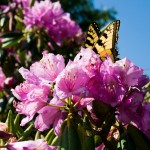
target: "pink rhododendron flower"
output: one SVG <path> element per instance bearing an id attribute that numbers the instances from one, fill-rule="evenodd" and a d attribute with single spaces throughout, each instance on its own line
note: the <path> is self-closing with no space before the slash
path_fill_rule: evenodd
<path id="1" fill-rule="evenodd" d="M 78 65 L 80 65 L 85 72 L 90 76 L 88 77 L 93 77 L 91 76 L 95 75 L 95 72 L 98 68 L 101 63 L 102 63 L 98 54 L 95 53 L 92 49 L 88 48 L 85 48 L 87 49 L 81 47 L 81 51 L 77 54 L 74 60 L 74 62 L 78 63 Z"/>
<path id="2" fill-rule="evenodd" d="M 61 55 L 55 55 L 51 53 L 47 54 L 45 54 L 47 53 L 43 54 L 43 58 L 38 62 L 33 63 L 30 68 L 30 70 L 23 68 L 23 67 L 19 69 L 19 71 L 25 80 L 26 80 L 31 83 L 38 85 L 44 86 L 48 86 L 49 89 L 50 84 L 54 82 L 59 73 L 63 70 L 65 66 L 64 59 Z"/>
<path id="3" fill-rule="evenodd" d="M 57 107 L 57 109 L 54 107 L 50 106 L 46 106 L 44 107 L 38 111 L 39 115 L 36 117 L 35 124 L 35 128 L 36 128 L 41 131 L 45 131 L 44 130 L 49 128 L 52 123 L 53 125 L 54 120 L 55 120 L 59 110 Z"/>
<path id="4" fill-rule="evenodd" d="M 8 127 L 6 123 L 0 122 L 0 131 L 8 131 Z"/>
<path id="5" fill-rule="evenodd" d="M 55 2 L 53 3 L 49 0 L 44 0 L 46 1 L 35 2 L 33 6 L 24 12 L 24 22 L 26 26 L 27 24 L 27 29 L 32 28 L 30 27 L 36 26 L 38 29 L 45 28 L 51 39 L 55 41 L 58 45 L 61 45 L 63 41 L 67 39 L 69 40 L 75 36 L 79 36 L 77 35 L 81 34 L 81 30 L 79 26 L 73 21 L 71 20 L 70 15 L 71 14 L 65 13 L 64 13 L 59 2 Z"/>
<path id="6" fill-rule="evenodd" d="M 0 122 L 0 139 L 4 139 L 12 137 L 12 133 L 8 132 L 8 127 L 6 123 Z"/>
<path id="7" fill-rule="evenodd" d="M 136 66 L 131 62 L 127 59 L 120 60 L 113 63 L 109 57 L 104 61 L 104 62 L 100 64 L 99 69 L 97 69 L 97 73 L 91 78 L 89 83 L 88 86 L 90 92 L 94 98 L 110 105 L 114 107 L 115 106 L 119 104 L 122 100 L 125 94 L 128 90 L 130 86 L 137 86 L 138 84 L 139 79 L 141 78 L 143 74 L 143 70 Z"/>
<path id="8" fill-rule="evenodd" d="M 56 97 L 55 97 L 50 101 L 49 106 L 46 106 L 41 109 L 38 112 L 39 114 L 36 118 L 35 122 L 35 126 L 38 130 L 43 131 L 49 128 L 51 124 L 52 126 L 53 122 L 54 124 L 53 126 L 56 132 L 54 133 L 59 134 L 60 132 L 60 127 L 58 128 L 59 125 L 63 122 L 62 120 L 62 116 L 61 112 L 58 107 L 58 106 L 62 106 L 65 104 L 61 101 Z M 51 106 L 51 104 L 54 105 L 56 106 Z"/>
<path id="9" fill-rule="evenodd" d="M 12 91 L 14 95 L 15 96 L 21 101 L 14 105 L 19 114 L 23 114 L 26 115 L 26 119 L 25 117 L 21 122 L 21 125 L 24 125 L 32 119 L 39 109 L 40 109 L 47 104 L 48 96 L 48 90 L 43 87 L 40 87 L 36 85 L 27 82 L 23 82 L 20 86 L 15 87 L 17 88 L 12 90 Z"/>
<path id="10" fill-rule="evenodd" d="M 0 66 L 0 90 L 4 89 L 3 88 L 6 77 L 4 73 L 3 72 L 2 68 Z"/>
<path id="11" fill-rule="evenodd" d="M 104 146 L 105 148 L 104 143 L 101 144 L 101 145 L 95 148 L 95 150 L 104 150 Z"/>
<path id="12" fill-rule="evenodd" d="M 50 92 L 50 89 L 48 92 L 47 88 L 38 86 L 38 85 L 33 84 L 26 81 L 24 82 L 18 86 L 17 85 L 15 89 L 12 89 L 12 91 L 16 98 L 22 101 L 22 102 L 25 101 L 38 101 L 40 100 L 46 102 L 48 98 L 47 96 Z"/>
<path id="13" fill-rule="evenodd" d="M 144 102 L 143 105 L 143 111 L 141 113 L 140 123 L 137 124 L 138 126 L 147 137 L 149 140 L 150 138 L 150 103 L 148 102 Z"/>
<path id="14" fill-rule="evenodd" d="M 103 64 L 101 66 L 100 70 L 101 72 L 105 72 L 107 73 L 115 76 L 121 84 L 127 85 L 128 87 L 133 86 L 139 85 L 138 84 L 138 80 L 142 77 L 143 73 L 143 70 L 140 68 L 134 65 L 131 61 L 126 58 L 125 58 L 121 60 L 119 60 L 114 63 L 113 63 L 109 57 L 103 62 Z"/>
<path id="15" fill-rule="evenodd" d="M 29 0 L 12 0 L 12 1 L 17 3 L 18 5 L 18 7 L 22 7 L 23 5 L 24 9 L 27 9 L 30 5 L 31 1 Z"/>
<path id="16" fill-rule="evenodd" d="M 49 128 L 49 127 L 55 120 L 60 113 L 59 109 L 55 107 L 49 106 L 49 104 L 54 103 L 54 99 L 53 101 L 52 99 L 50 103 L 49 95 L 53 93 L 50 89 L 51 85 L 51 83 L 54 83 L 55 79 L 58 75 L 64 68 L 65 66 L 64 62 L 64 58 L 60 55 L 48 54 L 44 53 L 46 54 L 43 54 L 43 58 L 39 62 L 35 62 L 30 68 L 30 70 L 24 68 L 20 68 L 19 71 L 23 77 L 26 81 L 25 81 L 14 89 L 12 89 L 12 91 L 15 97 L 21 101 L 22 102 L 15 103 L 14 106 L 18 112 L 19 114 L 23 114 L 26 116 L 21 122 L 22 126 L 29 122 L 35 115 L 38 111 L 39 115 L 36 117 L 35 126 L 36 128 L 42 131 Z M 51 114 L 48 116 L 45 115 L 45 112 L 50 112 L 46 115 Z M 58 101 L 55 100 L 55 105 L 57 105 Z M 59 102 L 59 105 L 63 104 Z M 51 119 L 47 119 L 47 117 L 49 118 Z"/>
<path id="17" fill-rule="evenodd" d="M 79 103 L 76 105 L 80 108 L 88 107 L 86 106 L 92 103 L 91 102 L 95 99 L 93 98 L 88 98 L 90 97 L 86 98 L 82 98 L 78 96 L 73 96 L 73 100 L 72 98 L 73 103 Z"/>
<path id="18" fill-rule="evenodd" d="M 148 76 L 144 75 L 143 75 L 138 79 L 138 83 L 137 87 L 140 88 L 140 89 L 150 81 Z"/>
<path id="19" fill-rule="evenodd" d="M 91 96 L 95 98 L 97 100 L 99 100 L 114 107 L 121 102 L 121 101 L 123 97 L 126 92 L 126 90 L 123 85 L 119 84 L 117 78 L 114 77 L 116 76 L 111 75 L 106 72 L 107 73 L 99 72 L 96 75 L 91 78 L 88 84 L 88 86 Z"/>
<path id="20" fill-rule="evenodd" d="M 109 107 L 115 107 L 118 119 L 123 123 L 127 123 L 131 122 L 137 125 L 142 131 L 146 132 L 148 130 L 144 130 L 143 124 L 137 122 L 141 117 L 145 123 L 145 118 L 142 118 L 147 109 L 142 106 L 144 95 L 141 91 L 143 85 L 148 82 L 148 79 L 143 75 L 143 71 L 127 59 L 120 60 L 114 63 L 113 63 L 109 57 L 104 61 L 102 62 L 99 57 L 95 52 L 88 48 L 88 49 L 81 48 L 80 52 L 73 61 L 70 60 L 65 68 L 64 58 L 60 55 L 48 54 L 46 51 L 43 55 L 43 58 L 38 62 L 32 64 L 29 70 L 24 68 L 19 69 L 19 71 L 25 80 L 25 81 L 14 89 L 12 91 L 15 97 L 21 101 L 14 105 L 19 114 L 24 114 L 26 117 L 21 121 L 21 125 L 24 125 L 32 119 L 37 114 L 34 124 L 37 129 L 41 131 L 48 129 L 53 126 L 56 135 L 59 135 L 63 121 L 67 116 L 69 112 L 65 108 L 69 109 L 68 105 L 71 107 L 76 106 L 76 110 L 81 109 L 86 107 L 90 113 L 96 124 L 100 119 L 94 115 L 92 108 L 92 100 L 100 101 L 106 105 L 109 105 Z M 139 74 L 136 76 L 137 72 Z M 128 115 L 130 112 L 130 116 Z"/>
<path id="21" fill-rule="evenodd" d="M 74 95 L 81 97 L 85 97 L 88 93 L 88 91 L 86 87 L 87 82 L 89 81 L 89 77 L 87 75 L 80 66 L 76 63 L 70 61 L 64 70 L 58 75 L 56 79 L 56 83 L 55 87 L 56 95 L 61 99 L 69 98 L 70 97 Z"/>
<path id="22" fill-rule="evenodd" d="M 61 132 L 61 128 L 64 120 L 64 118 L 62 114 L 59 115 L 58 114 L 54 121 L 53 126 L 55 134 L 55 135 L 59 136 Z"/>
<path id="23" fill-rule="evenodd" d="M 65 64 L 64 59 L 61 55 L 57 55 L 55 56 L 54 54 L 50 53 L 48 54 L 43 54 L 43 58 L 38 62 L 35 62 L 35 63 L 31 65 L 30 70 L 33 74 L 37 76 L 38 78 L 44 82 L 51 83 L 53 83 L 54 82 L 56 78 L 59 74 L 65 67 Z"/>
<path id="24" fill-rule="evenodd" d="M 54 146 L 50 146 L 46 143 L 47 142 L 42 139 L 38 139 L 38 140 L 33 141 L 29 140 L 31 141 L 25 141 L 19 142 L 9 143 L 7 146 L 8 149 L 11 150 L 37 150 L 35 149 L 44 150 L 54 150 L 58 149 Z"/>
<path id="25" fill-rule="evenodd" d="M 137 124 L 139 124 L 139 121 L 141 117 L 142 113 L 141 109 L 143 100 L 144 98 L 144 93 L 142 92 L 140 92 L 136 90 L 135 90 L 127 96 L 125 97 L 124 98 L 122 102 L 119 106 L 118 108 L 119 110 L 118 114 L 118 118 L 121 122 L 128 123 L 132 121 L 133 122 Z"/>
<path id="26" fill-rule="evenodd" d="M 40 79 L 29 70 L 22 67 L 19 69 L 19 72 L 26 81 L 35 85 L 40 85 Z"/>
<path id="27" fill-rule="evenodd" d="M 138 83 L 139 77 L 140 79 L 143 74 L 143 70 L 140 68 L 134 65 L 131 61 L 126 58 L 123 59 L 115 62 L 117 63 L 114 64 L 114 72 L 119 75 L 119 77 L 122 83 L 127 84 L 130 88 L 130 86 L 134 86 L 138 85 Z"/>

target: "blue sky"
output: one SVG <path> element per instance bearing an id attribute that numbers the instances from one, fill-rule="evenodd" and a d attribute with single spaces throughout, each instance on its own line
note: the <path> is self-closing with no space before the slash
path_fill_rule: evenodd
<path id="1" fill-rule="evenodd" d="M 149 75 L 150 77 L 150 45 L 149 47 L 150 41 L 150 0 L 142 0 L 136 1 L 138 0 L 94 0 L 94 4 L 95 8 L 102 9 L 114 8 L 118 13 L 116 16 L 117 19 L 121 20 L 121 23 L 119 33 L 119 37 L 118 44 L 120 56 L 122 58 L 126 57 L 130 59 L 134 64 L 144 69 L 145 74 Z"/>

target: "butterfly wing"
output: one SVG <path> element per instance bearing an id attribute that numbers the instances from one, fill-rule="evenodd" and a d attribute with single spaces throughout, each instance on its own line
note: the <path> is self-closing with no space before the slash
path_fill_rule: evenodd
<path id="1" fill-rule="evenodd" d="M 91 24 L 87 33 L 87 38 L 85 43 L 85 47 L 89 47 L 91 48 L 100 55 L 101 60 L 105 60 L 107 55 L 109 55 L 111 58 L 113 62 L 117 60 L 118 52 L 115 47 L 118 39 L 118 34 L 120 23 L 120 21 L 118 20 L 114 22 L 113 22 L 104 28 L 104 29 L 100 31 L 97 24 L 95 23 Z"/>
<path id="2" fill-rule="evenodd" d="M 89 26 L 86 37 L 85 46 L 87 48 L 92 48 L 93 49 L 96 43 L 97 42 L 100 35 L 100 30 L 97 23 L 95 22 L 94 22 Z"/>

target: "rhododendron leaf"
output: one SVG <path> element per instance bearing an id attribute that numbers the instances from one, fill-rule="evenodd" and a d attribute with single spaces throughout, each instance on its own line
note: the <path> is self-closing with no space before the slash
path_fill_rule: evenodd
<path id="1" fill-rule="evenodd" d="M 78 126 L 78 131 L 77 129 L 78 133 L 81 143 L 81 148 L 84 150 L 84 149 L 87 150 L 94 150 L 95 148 L 94 136 L 93 135 L 91 132 L 91 131 L 85 129 L 85 127 L 87 127 L 87 125 L 85 126 L 86 125 L 82 126 L 80 123 Z"/>
<path id="2" fill-rule="evenodd" d="M 16 131 L 15 133 L 14 122 L 13 114 L 11 110 L 10 109 L 6 120 L 6 124 L 8 125 L 9 131 L 15 135 Z"/>
<path id="3" fill-rule="evenodd" d="M 23 35 L 23 33 L 19 32 L 7 32 L 9 33 L 4 33 L 1 35 L 2 39 L 2 48 L 7 48 L 13 46 L 18 43 L 19 43 Z"/>
<path id="4" fill-rule="evenodd" d="M 20 37 L 15 38 L 17 37 L 13 38 L 5 38 L 5 40 L 2 40 L 2 48 L 7 48 L 13 46 L 18 43 L 19 43 L 19 41 Z"/>
<path id="5" fill-rule="evenodd" d="M 105 123 L 103 123 L 102 127 L 102 131 L 101 129 L 99 136 L 100 135 L 103 141 L 105 140 L 109 133 L 112 126 L 115 122 L 115 118 L 113 114 L 109 114 L 109 117 L 108 115 L 105 121 Z M 113 146 L 109 144 L 111 148 Z M 110 142 L 109 141 L 109 143 L 110 143 Z"/>
<path id="6" fill-rule="evenodd" d="M 2 34 L 1 33 L 0 37 L 4 38 L 3 40 L 5 41 L 4 39 L 6 38 L 10 39 L 9 38 L 21 37 L 23 34 L 22 32 L 7 32 Z"/>
<path id="7" fill-rule="evenodd" d="M 2 43 L 7 43 L 12 41 L 16 38 L 12 37 L 6 37 L 2 39 Z"/>
<path id="8" fill-rule="evenodd" d="M 127 131 L 127 132 L 131 137 L 135 144 L 136 148 L 136 149 L 143 150 L 149 150 L 150 148 L 149 140 L 145 137 L 145 136 L 139 129 L 134 126 L 130 124 L 129 126 L 128 124 Z"/>
<path id="9" fill-rule="evenodd" d="M 6 106 L 6 102 L 4 98 L 0 98 L 0 112 L 1 113 L 5 110 Z M 0 92 L 0 97 L 1 97 L 2 94 L 3 96 L 3 92 Z"/>
<path id="10" fill-rule="evenodd" d="M 37 130 L 36 134 L 35 135 L 35 140 L 40 139 L 40 131 Z"/>
<path id="11" fill-rule="evenodd" d="M 6 23 L 8 19 L 8 16 L 4 15 L 2 15 L 0 21 L 0 26 L 1 28 L 4 27 L 4 26 Z"/>
<path id="12" fill-rule="evenodd" d="M 100 145 L 102 142 L 102 140 L 100 136 L 99 135 L 95 135 L 94 137 L 95 145 L 96 147 Z"/>
<path id="13" fill-rule="evenodd" d="M 103 122 L 106 118 L 111 108 L 110 106 L 99 101 L 96 100 L 92 102 L 93 111 L 97 118 L 98 116 L 99 120 L 98 125 L 101 126 Z"/>
<path id="14" fill-rule="evenodd" d="M 93 135 L 89 136 L 85 136 L 86 150 L 95 150 L 95 146 L 94 137 Z"/>
<path id="15" fill-rule="evenodd" d="M 89 118 L 85 116 L 83 120 L 83 126 L 85 130 L 89 130 L 90 132 L 91 128 L 91 125 L 88 119 Z"/>
<path id="16" fill-rule="evenodd" d="M 23 130 L 20 126 L 20 116 L 21 115 L 17 114 L 14 121 L 14 126 L 16 133 L 16 134 L 19 139 L 24 131 Z"/>
<path id="17" fill-rule="evenodd" d="M 85 117 L 83 121 L 84 134 L 85 146 L 86 150 L 94 150 L 95 148 L 94 137 L 92 131 L 91 125 L 87 117 Z"/>
<path id="18" fill-rule="evenodd" d="M 26 52 L 27 54 L 26 50 L 22 50 L 24 51 L 19 51 L 18 54 L 19 59 L 22 64 L 24 64 L 25 63 L 27 58 L 26 57 Z"/>
<path id="19" fill-rule="evenodd" d="M 85 146 L 84 135 L 84 129 L 82 125 L 80 124 L 78 124 L 78 129 L 77 130 L 80 140 L 81 142 L 82 140 L 81 144 L 81 148 L 84 149 L 85 149 L 86 145 Z"/>
<path id="20" fill-rule="evenodd" d="M 19 141 L 23 141 L 24 140 L 29 136 L 33 129 L 33 124 L 30 124 L 32 125 L 28 125 L 30 126 L 24 131 L 22 135 L 19 139 Z"/>
<path id="21" fill-rule="evenodd" d="M 62 134 L 60 137 L 58 145 L 60 146 L 60 148 L 68 149 L 68 128 L 69 127 L 65 126 Z"/>
<path id="22" fill-rule="evenodd" d="M 51 143 L 55 136 L 54 131 L 53 127 L 52 130 L 51 128 L 45 137 L 46 142 L 47 140 L 47 143 L 51 145 Z"/>
<path id="23" fill-rule="evenodd" d="M 60 138 L 61 137 L 57 136 L 52 140 L 51 145 L 53 146 L 57 146 L 58 142 L 59 142 Z"/>
<path id="24" fill-rule="evenodd" d="M 59 145 L 61 149 L 64 148 L 66 150 L 80 150 L 81 148 L 81 146 L 78 134 L 75 128 L 76 127 L 69 125 L 71 126 L 66 126 L 61 137 Z"/>
<path id="25" fill-rule="evenodd" d="M 30 0 L 30 7 L 32 7 L 34 5 L 35 1 L 36 0 Z"/>
<path id="26" fill-rule="evenodd" d="M 130 136 L 126 133 L 122 133 L 124 134 L 121 134 L 120 139 L 117 145 L 118 150 L 136 150 L 135 144 L 134 143 Z"/>
<path id="27" fill-rule="evenodd" d="M 1 0 L 0 3 L 2 5 L 6 5 L 10 2 L 7 0 Z"/>

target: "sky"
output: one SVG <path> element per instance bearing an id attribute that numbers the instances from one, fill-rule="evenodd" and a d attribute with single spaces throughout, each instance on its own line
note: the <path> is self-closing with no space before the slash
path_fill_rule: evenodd
<path id="1" fill-rule="evenodd" d="M 150 78 L 150 45 L 149 47 L 150 41 L 150 0 L 100 0 L 93 0 L 95 8 L 99 9 L 103 9 L 105 10 L 109 8 L 114 8 L 117 12 L 116 19 L 117 19 L 121 21 L 119 32 L 119 37 L 117 47 L 118 45 L 119 50 L 120 58 L 122 58 L 126 57 L 131 60 L 134 64 L 140 67 L 144 70 L 144 74 L 147 74 Z"/>

